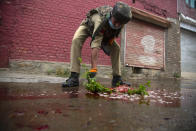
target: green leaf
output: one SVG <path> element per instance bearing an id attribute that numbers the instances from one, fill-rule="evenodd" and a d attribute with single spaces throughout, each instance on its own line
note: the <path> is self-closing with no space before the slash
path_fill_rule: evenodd
<path id="1" fill-rule="evenodd" d="M 147 95 L 149 95 L 147 91 L 146 90 L 147 87 L 150 87 L 150 81 L 149 81 L 143 85 L 142 84 L 138 86 L 140 87 L 136 89 L 130 90 L 129 88 L 128 90 L 128 94 L 131 95 L 137 94 L 142 96 Z"/>
<path id="2" fill-rule="evenodd" d="M 79 62 L 82 63 L 82 58 L 80 57 L 78 57 Z"/>

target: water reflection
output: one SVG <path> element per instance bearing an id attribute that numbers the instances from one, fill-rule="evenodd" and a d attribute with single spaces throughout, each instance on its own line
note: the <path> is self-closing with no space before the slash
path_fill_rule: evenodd
<path id="1" fill-rule="evenodd" d="M 0 98 L 3 99 L 30 99 L 51 98 L 59 98 L 63 97 L 68 98 L 77 98 L 81 95 L 85 95 L 88 98 L 98 99 L 100 97 L 104 97 L 102 98 L 109 99 L 124 100 L 136 103 L 144 103 L 169 107 L 167 106 L 176 107 L 180 107 L 181 103 L 181 100 L 185 98 L 181 95 L 181 87 L 180 83 L 182 83 L 178 80 L 154 80 L 152 81 L 151 82 L 151 87 L 147 89 L 149 95 L 147 96 L 142 97 L 139 95 L 130 95 L 123 93 L 117 92 L 119 93 L 113 93 L 109 95 L 104 93 L 102 94 L 92 94 L 86 91 L 83 86 L 79 87 L 65 88 L 60 88 L 60 84 L 56 84 L 40 83 L 35 84 L 9 83 L 5 84 L 1 83 L 0 94 Z M 132 80 L 131 83 L 133 88 L 137 88 L 141 84 L 145 84 L 147 80 L 140 81 L 136 80 Z M 110 86 L 110 85 L 105 82 L 106 86 Z M 103 80 L 98 80 L 101 82 Z M 105 79 L 103 82 L 104 83 Z"/>
<path id="2" fill-rule="evenodd" d="M 171 80 L 151 80 L 151 86 L 148 90 L 149 96 L 142 97 L 138 95 L 131 95 L 120 93 L 114 93 L 110 95 L 106 94 L 94 94 L 87 92 L 85 88 L 81 86 L 79 87 L 66 89 L 61 88 L 61 84 L 37 83 L 30 83 L 26 84 L 22 83 L 0 83 L 0 128 L 2 130 L 40 130 L 44 129 L 51 130 L 101 130 L 105 131 L 112 130 L 132 130 L 136 131 L 147 130 L 157 130 L 161 131 L 170 130 L 191 130 L 195 129 L 196 121 L 196 90 L 193 88 L 187 88 L 188 84 L 180 84 L 187 81 Z M 147 82 L 147 80 L 132 80 L 129 82 L 133 83 L 133 87 L 136 87 Z M 110 87 L 108 80 L 102 81 L 106 86 Z"/>
<path id="3" fill-rule="evenodd" d="M 79 91 L 79 87 L 70 87 L 66 88 L 62 88 L 62 91 L 66 93 L 68 93 L 68 97 L 71 98 L 78 98 Z"/>

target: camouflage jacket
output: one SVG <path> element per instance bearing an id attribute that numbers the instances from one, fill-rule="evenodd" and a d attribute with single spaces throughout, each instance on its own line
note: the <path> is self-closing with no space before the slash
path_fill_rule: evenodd
<path id="1" fill-rule="evenodd" d="M 109 6 L 103 6 L 99 7 L 95 9 L 90 10 L 87 14 L 86 17 L 87 15 L 86 19 L 81 23 L 88 26 L 89 37 L 90 35 L 92 38 L 92 42 L 96 35 L 98 35 L 100 33 L 104 34 L 103 35 L 103 41 L 107 42 L 108 41 L 116 37 L 118 37 L 119 33 L 120 33 L 121 29 L 115 30 L 111 29 L 109 25 L 108 21 L 110 17 L 111 12 L 113 8 Z M 101 19 L 101 23 L 93 34 L 94 28 L 94 24 L 92 20 L 91 19 L 94 14 L 99 14 L 99 15 Z"/>

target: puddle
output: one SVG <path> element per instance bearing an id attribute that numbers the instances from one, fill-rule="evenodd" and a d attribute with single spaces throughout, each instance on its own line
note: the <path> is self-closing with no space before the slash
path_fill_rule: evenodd
<path id="1" fill-rule="evenodd" d="M 168 81 L 151 81 L 151 88 L 146 89 L 149 95 L 142 97 L 139 95 L 129 95 L 124 93 L 100 94 L 94 94 L 90 93 L 82 87 L 70 88 L 69 89 L 61 88 L 61 84 L 37 83 L 0 83 L 0 117 L 1 115 L 0 126 L 1 130 L 51 130 L 49 131 L 58 130 L 113 130 L 132 130 L 136 131 L 147 130 L 157 130 L 161 131 L 170 130 L 176 130 L 180 131 L 187 130 L 192 130 L 196 129 L 196 90 L 192 84 L 189 89 L 190 82 L 187 84 L 180 81 L 172 80 Z M 145 83 L 145 81 L 132 81 L 134 87 L 138 87 L 139 84 Z"/>
<path id="2" fill-rule="evenodd" d="M 161 90 L 147 91 L 149 95 L 142 96 L 140 95 L 134 94 L 136 95 L 130 95 L 123 93 L 113 93 L 108 95 L 107 93 L 100 93 L 96 95 L 92 93 L 87 93 L 93 97 L 97 97 L 98 98 L 99 96 L 107 99 L 119 100 L 123 100 L 128 102 L 132 102 L 142 104 L 146 104 L 148 105 L 153 104 L 165 106 L 171 106 L 176 107 L 180 106 L 180 101 L 185 98 L 184 97 L 180 95 L 182 94 L 179 92 L 170 92 L 166 90 L 162 89 L 164 90 Z"/>

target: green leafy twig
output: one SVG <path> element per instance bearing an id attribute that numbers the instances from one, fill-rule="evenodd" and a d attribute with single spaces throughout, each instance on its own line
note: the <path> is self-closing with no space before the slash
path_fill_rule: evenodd
<path id="1" fill-rule="evenodd" d="M 128 89 L 128 92 L 126 92 L 130 95 L 138 94 L 142 96 L 147 95 L 149 95 L 147 91 L 146 92 L 146 88 L 151 86 L 150 83 L 152 82 L 149 81 L 143 85 L 140 85 L 138 89 Z"/>
<path id="2" fill-rule="evenodd" d="M 84 75 L 84 79 L 85 77 L 88 81 L 88 82 L 84 84 L 85 88 L 89 91 L 93 93 L 105 93 L 112 94 L 110 93 L 114 92 L 116 91 L 109 88 L 107 88 L 102 85 L 98 82 L 97 83 L 96 78 L 90 78 L 89 73 L 89 71 L 86 65 L 84 64 L 82 64 L 82 68 L 83 67 L 85 71 L 83 75 Z M 130 95 L 138 94 L 144 96 L 144 95 L 148 95 L 148 92 L 146 90 L 147 87 L 150 87 L 150 82 L 149 80 L 146 84 L 142 85 L 140 85 L 138 89 L 128 89 L 128 92 L 126 92 Z M 78 58 L 80 62 L 81 64 L 82 62 L 82 58 Z"/>
<path id="3" fill-rule="evenodd" d="M 112 90 L 108 88 L 105 87 L 98 82 L 97 83 L 95 78 L 89 78 L 88 76 L 88 83 L 85 84 L 85 88 L 89 91 L 93 93 L 106 93 L 111 94 L 112 92 Z"/>
<path id="4" fill-rule="evenodd" d="M 83 75 L 83 77 L 87 79 L 88 81 L 88 82 L 84 84 L 86 89 L 91 92 L 94 93 L 106 93 L 111 94 L 112 92 L 112 90 L 108 88 L 105 87 L 98 82 L 97 83 L 96 78 L 90 78 L 89 73 L 89 71 L 86 65 L 84 64 L 82 64 L 82 68 L 83 67 L 85 71 Z M 80 62 L 81 64 L 82 62 L 82 58 L 78 58 Z"/>

